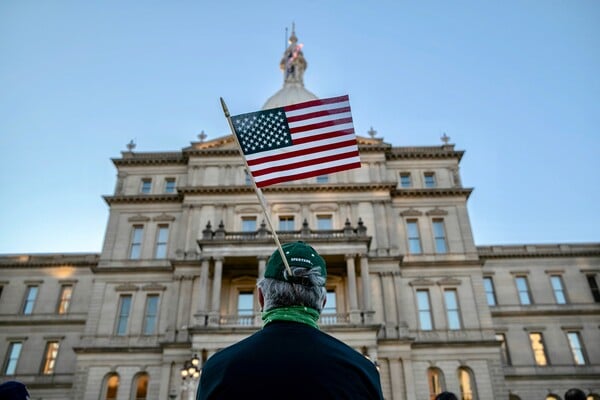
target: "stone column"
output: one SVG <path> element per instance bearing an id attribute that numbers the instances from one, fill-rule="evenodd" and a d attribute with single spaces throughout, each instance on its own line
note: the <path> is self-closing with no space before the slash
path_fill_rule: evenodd
<path id="1" fill-rule="evenodd" d="M 209 284 L 209 259 L 205 257 L 201 261 L 201 268 L 199 281 L 198 306 L 196 316 L 197 324 L 201 326 L 205 326 L 207 321 L 206 320 L 208 312 L 207 305 Z"/>
<path id="2" fill-rule="evenodd" d="M 404 379 L 402 379 L 404 376 L 402 369 L 402 364 L 400 360 L 395 358 L 389 358 L 389 371 L 390 375 L 391 389 L 392 399 L 397 400 L 401 400 L 405 399 L 405 385 L 403 385 Z M 414 397 L 406 397 L 409 399 L 414 399 Z"/>
<path id="3" fill-rule="evenodd" d="M 160 385 L 159 394 L 159 398 L 163 398 L 167 399 L 171 388 L 172 382 L 171 383 L 172 362 L 163 361 L 161 365 Z"/>
<path id="4" fill-rule="evenodd" d="M 369 265 L 368 261 L 367 254 L 362 254 L 359 256 L 360 262 L 360 267 L 362 290 L 363 295 L 362 304 L 362 310 L 365 316 L 365 323 L 372 323 L 373 319 L 373 315 L 371 301 L 371 288 L 369 270 Z"/>
<path id="5" fill-rule="evenodd" d="M 255 313 L 254 322 L 254 326 L 261 326 L 262 322 L 261 308 L 258 299 L 258 289 L 256 289 L 256 297 L 254 301 L 254 315 Z M 257 282 L 261 280 L 264 276 L 266 266 L 267 256 L 258 256 L 258 275 Z"/>
<path id="6" fill-rule="evenodd" d="M 347 272 L 348 292 L 349 296 L 350 314 L 350 323 L 360 323 L 360 311 L 358 308 L 357 293 L 356 278 L 354 254 L 346 255 Z"/>
<path id="7" fill-rule="evenodd" d="M 393 277 L 393 272 L 383 272 L 380 273 L 382 284 L 384 303 L 385 325 L 384 326 L 385 338 L 390 339 L 397 338 L 398 334 L 396 327 L 398 325 L 397 316 L 396 298 Z"/>
<path id="8" fill-rule="evenodd" d="M 412 368 L 412 361 L 408 358 L 402 358 L 402 363 L 405 386 L 407 399 L 416 399 L 415 384 L 415 379 Z"/>
<path id="9" fill-rule="evenodd" d="M 220 315 L 220 300 L 222 280 L 222 276 L 223 258 L 215 258 L 214 263 L 214 272 L 212 292 L 211 310 L 209 318 L 209 325 L 215 326 L 219 325 Z"/>
<path id="10" fill-rule="evenodd" d="M 259 256 L 257 257 L 258 261 L 258 276 L 257 280 L 263 279 L 265 271 L 266 267 L 266 263 L 267 257 L 265 256 Z"/>

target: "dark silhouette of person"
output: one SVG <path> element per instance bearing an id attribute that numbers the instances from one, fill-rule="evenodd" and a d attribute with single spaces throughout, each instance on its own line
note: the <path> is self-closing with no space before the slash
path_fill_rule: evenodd
<path id="1" fill-rule="evenodd" d="M 586 396 L 584 392 L 582 390 L 575 388 L 571 388 L 567 392 L 566 391 L 564 396 L 565 400 L 586 400 Z"/>
<path id="2" fill-rule="evenodd" d="M 441 393 L 436 396 L 435 400 L 458 400 L 456 395 L 454 393 L 446 391 Z"/>
<path id="3" fill-rule="evenodd" d="M 8 381 L 0 384 L 0 400 L 30 400 L 29 393 L 26 387 L 23 383 L 16 381 Z"/>

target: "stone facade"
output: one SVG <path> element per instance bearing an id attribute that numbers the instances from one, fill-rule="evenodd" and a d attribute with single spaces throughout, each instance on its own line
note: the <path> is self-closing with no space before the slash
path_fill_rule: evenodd
<path id="1" fill-rule="evenodd" d="M 559 396 L 573 386 L 598 394 L 600 305 L 589 284 L 600 277 L 600 244 L 566 244 L 475 247 L 466 205 L 471 189 L 462 187 L 456 174 L 462 154 L 451 145 L 411 148 L 392 146 L 378 139 L 359 138 L 362 169 L 265 188 L 271 219 L 289 224 L 279 235 L 282 241 L 306 240 L 326 258 L 330 275 L 327 287 L 336 309 L 328 309 L 320 322 L 324 330 L 341 339 L 378 363 L 386 399 L 430 399 L 429 370 L 438 373 L 443 388 L 460 393 L 459 370 L 470 374 L 476 399 L 543 398 L 550 393 Z M 144 375 L 148 378 L 146 399 L 186 398 L 178 371 L 194 353 L 203 361 L 220 349 L 243 338 L 261 327 L 254 286 L 275 246 L 254 191 L 245 178 L 243 162 L 235 150 L 231 136 L 195 143 L 177 153 L 126 153 L 114 160 L 119 180 L 114 194 L 104 197 L 111 210 L 101 254 L 11 255 L 0 256 L 1 313 L 0 353 L 4 358 L 2 380 L 17 379 L 27 383 L 35 399 L 106 399 L 107 379 L 114 374 L 119 380 L 117 399 L 134 399 L 136 382 Z M 548 365 L 536 365 L 529 334 L 541 332 Z M 531 305 L 521 305 L 515 277 L 526 277 Z M 53 369 L 44 370 L 48 342 L 60 343 Z M 568 333 L 579 337 L 584 361 L 577 363 L 569 345 Z M 62 287 L 73 287 L 67 313 L 58 313 Z M 24 312 L 29 287 L 38 287 L 31 312 Z M 22 343 L 14 371 L 9 368 L 13 343 Z M 559 276 L 564 298 L 557 300 L 552 282 Z M 503 358 L 497 334 L 503 334 L 510 358 Z M 496 304 L 489 305 L 486 283 L 492 281 Z M 254 300 L 250 309 L 242 309 L 239 301 L 244 295 Z M 153 298 L 157 312 L 148 311 Z M 429 306 L 418 303 L 425 294 Z M 455 296 L 456 305 L 448 304 L 449 296 Z M 123 312 L 124 298 L 129 308 Z"/>

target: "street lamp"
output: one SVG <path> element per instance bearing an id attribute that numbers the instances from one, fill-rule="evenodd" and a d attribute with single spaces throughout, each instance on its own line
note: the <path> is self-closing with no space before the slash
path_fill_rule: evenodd
<path id="1" fill-rule="evenodd" d="M 187 400 L 194 400 L 195 396 L 195 392 L 197 387 L 198 382 L 201 373 L 201 369 L 199 368 L 200 360 L 195 353 L 191 359 L 185 361 L 183 366 L 180 371 L 180 373 L 182 380 L 181 390 L 182 398 L 183 399 L 184 392 L 188 391 L 187 392 Z"/>

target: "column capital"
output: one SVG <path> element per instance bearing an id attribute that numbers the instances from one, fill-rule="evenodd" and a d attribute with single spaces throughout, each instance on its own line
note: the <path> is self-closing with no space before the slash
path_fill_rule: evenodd
<path id="1" fill-rule="evenodd" d="M 213 256 L 212 259 L 216 262 L 223 262 L 224 258 L 223 256 Z"/>
<path id="2" fill-rule="evenodd" d="M 353 254 L 345 254 L 345 258 L 346 260 L 353 259 L 356 257 L 356 253 L 351 253 Z"/>
<path id="3" fill-rule="evenodd" d="M 270 256 L 260 255 L 256 257 L 258 261 L 267 261 L 267 260 L 269 257 Z"/>

